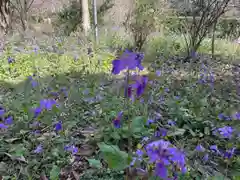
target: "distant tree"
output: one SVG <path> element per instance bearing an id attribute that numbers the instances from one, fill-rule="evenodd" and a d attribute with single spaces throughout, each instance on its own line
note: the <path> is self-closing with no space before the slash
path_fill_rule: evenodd
<path id="1" fill-rule="evenodd" d="M 186 19 L 186 31 L 189 33 L 185 37 L 187 48 L 188 56 L 187 54 L 187 59 L 191 58 L 195 53 L 197 51 L 203 40 L 207 35 L 207 34 L 212 28 L 216 26 L 216 24 L 221 16 L 226 12 L 230 0 L 191 0 L 191 4 L 193 4 L 195 8 L 193 8 L 191 13 L 192 19 L 191 23 L 190 24 L 187 16 Z"/>
<path id="2" fill-rule="evenodd" d="M 3 30 L 4 34 L 7 34 L 9 30 L 10 28 L 11 30 L 11 17 L 10 4 L 10 0 L 0 0 L 0 28 L 2 32 Z"/>
<path id="3" fill-rule="evenodd" d="M 127 14 L 127 17 L 124 23 L 124 25 L 128 31 L 130 31 L 133 37 L 134 41 L 134 47 L 136 51 L 141 51 L 145 42 L 150 34 L 156 30 L 158 26 L 164 18 L 164 16 L 166 16 L 168 9 L 168 4 L 163 0 L 136 0 L 134 4 L 134 8 Z"/>
<path id="4" fill-rule="evenodd" d="M 70 35 L 70 33 L 76 31 L 79 26 L 81 30 L 85 30 L 83 28 L 83 23 L 82 0 L 72 0 L 70 4 L 57 13 L 58 18 L 56 24 L 56 25 L 66 36 Z M 104 2 L 100 4 L 97 8 L 97 15 L 98 25 L 102 25 L 104 22 L 104 16 L 108 10 L 112 8 L 114 5 L 113 0 L 105 0 Z M 89 6 L 88 9 L 89 9 L 90 19 L 93 19 L 93 15 L 92 6 Z M 89 27 L 91 25 L 88 25 L 88 29 Z"/>
<path id="5" fill-rule="evenodd" d="M 15 15 L 18 16 L 23 30 L 24 32 L 27 28 L 28 14 L 28 13 L 34 1 L 35 0 L 13 0 L 9 1 L 11 2 L 11 9 L 12 7 L 15 12 Z"/>
<path id="6" fill-rule="evenodd" d="M 81 0 L 82 10 L 82 14 L 83 24 L 82 26 L 85 34 L 86 36 L 89 32 L 91 27 L 90 26 L 90 18 L 89 7 L 88 0 Z"/>

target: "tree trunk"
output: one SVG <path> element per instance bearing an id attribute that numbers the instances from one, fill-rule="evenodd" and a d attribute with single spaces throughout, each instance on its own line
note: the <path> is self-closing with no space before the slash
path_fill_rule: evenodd
<path id="1" fill-rule="evenodd" d="M 211 48 L 212 52 L 212 59 L 214 59 L 215 51 L 215 35 L 217 23 L 217 21 L 216 21 L 213 26 L 212 35 L 212 50 Z"/>
<path id="2" fill-rule="evenodd" d="M 82 14 L 83 18 L 82 16 L 83 22 L 83 28 L 85 35 L 88 35 L 88 33 L 90 29 L 90 16 L 89 11 L 88 0 L 81 0 L 82 10 Z"/>
<path id="3" fill-rule="evenodd" d="M 3 30 L 5 34 L 7 34 L 10 28 L 11 24 L 10 19 L 11 21 L 10 6 L 10 0 L 0 0 L 0 26 L 1 30 Z"/>

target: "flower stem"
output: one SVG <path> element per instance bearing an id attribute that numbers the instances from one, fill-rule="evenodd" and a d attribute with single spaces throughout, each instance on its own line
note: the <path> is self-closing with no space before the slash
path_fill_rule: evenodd
<path id="1" fill-rule="evenodd" d="M 127 95 L 125 99 L 127 111 L 128 127 L 128 152 L 130 153 L 132 148 L 131 133 L 131 122 L 129 118 L 130 112 L 129 102 L 129 98 L 128 95 Z M 126 82 L 125 87 L 126 95 L 127 93 L 130 79 L 130 73 L 128 69 L 127 71 Z"/>
<path id="2" fill-rule="evenodd" d="M 129 118 L 130 113 L 129 100 L 128 94 L 129 80 L 130 76 L 129 78 L 130 74 L 128 69 L 127 72 L 125 83 L 125 89 L 124 89 L 126 97 L 125 95 L 125 104 L 124 102 L 126 109 L 127 107 L 127 114 L 128 130 L 128 154 L 130 155 L 132 148 L 131 133 L 131 122 Z M 129 174 L 129 170 L 127 170 L 126 176 L 126 180 L 128 180 Z"/>

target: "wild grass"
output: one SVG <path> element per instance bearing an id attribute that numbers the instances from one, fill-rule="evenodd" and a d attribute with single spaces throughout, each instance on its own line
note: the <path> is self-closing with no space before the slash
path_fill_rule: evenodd
<path id="1" fill-rule="evenodd" d="M 237 115 L 240 111 L 239 86 L 240 69 L 236 65 L 240 51 L 238 44 L 223 40 L 216 40 L 216 55 L 221 59 L 214 60 L 210 59 L 211 43 L 209 39 L 204 40 L 199 51 L 198 61 L 193 64 L 182 63 L 176 56 L 183 54 L 185 49 L 183 38 L 177 36 L 153 37 L 147 41 L 143 49 L 145 56 L 143 63 L 146 69 L 143 74 L 149 75 L 149 82 L 147 88 L 141 98 L 129 103 L 126 110 L 126 102 L 123 96 L 124 81 L 121 76 L 112 76 L 111 71 L 111 62 L 117 55 L 118 48 L 125 49 L 131 44 L 130 38 L 120 33 L 115 33 L 111 37 L 108 33 L 102 35 L 98 46 L 88 45 L 94 49 L 90 52 L 86 44 L 79 44 L 74 37 L 54 44 L 56 49 L 49 45 L 42 43 L 34 50 L 35 46 L 26 46 L 19 51 L 13 50 L 11 45 L 0 59 L 0 103 L 5 112 L 0 121 L 9 127 L 0 129 L 0 173 L 3 179 L 56 179 L 105 179 L 123 179 L 123 170 L 110 171 L 99 150 L 99 143 L 106 143 L 118 146 L 124 153 L 128 148 L 127 140 L 129 134 L 126 128 L 128 120 L 132 123 L 134 130 L 131 135 L 133 155 L 138 148 L 143 137 L 148 136 L 152 141 L 160 139 L 168 140 L 186 153 L 187 173 L 183 179 L 211 179 L 215 178 L 230 179 L 239 179 L 240 175 L 239 142 L 240 127 Z M 44 110 L 35 118 L 34 108 L 38 107 L 42 99 L 54 99 L 55 105 L 48 110 Z M 118 129 L 114 128 L 112 121 L 121 110 L 129 115 L 123 118 L 122 128 Z M 230 132 L 219 134 L 218 129 L 230 125 L 234 130 L 229 139 L 223 136 Z M 225 157 L 224 153 L 235 147 L 235 154 L 230 158 Z M 67 145 L 73 145 L 79 150 L 75 153 L 71 150 L 63 148 Z M 220 153 L 210 149 L 211 145 L 217 145 Z M 151 126 L 146 126 L 145 123 L 151 119 L 155 121 Z M 13 116 L 13 122 L 7 125 L 6 119 Z M 202 144 L 204 151 L 197 150 L 196 146 Z M 56 126 L 61 122 L 61 130 L 56 132 Z M 161 134 L 162 129 L 168 130 L 166 135 Z M 146 177 L 134 172 L 133 176 Z M 154 136 L 155 132 L 160 132 L 160 136 Z M 40 144 L 42 149 L 35 150 Z M 170 120 L 176 125 L 169 125 Z M 142 117 L 140 122 L 136 117 Z M 205 78 L 204 82 L 200 81 Z"/>

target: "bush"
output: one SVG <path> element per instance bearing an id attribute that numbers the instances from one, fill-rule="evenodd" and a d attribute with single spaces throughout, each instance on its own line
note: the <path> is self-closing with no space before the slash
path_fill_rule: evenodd
<path id="1" fill-rule="evenodd" d="M 68 7 L 66 7 L 61 11 L 59 12 L 57 16 L 58 16 L 57 26 L 61 26 L 60 27 L 65 35 L 70 35 L 70 33 L 76 31 L 80 24 L 82 24 L 82 12 L 81 3 L 80 5 L 79 1 L 73 0 Z M 102 5 L 98 7 L 97 11 L 98 15 L 98 25 L 102 25 L 103 23 L 103 17 L 108 10 L 112 8 L 114 4 L 113 4 L 112 0 L 106 0 Z M 90 19 L 94 19 L 93 18 L 92 6 L 88 6 L 91 8 L 89 9 L 90 15 Z"/>
<path id="2" fill-rule="evenodd" d="M 228 38 L 235 39 L 239 37 L 240 35 L 240 22 L 238 19 L 232 18 L 221 18 L 218 23 L 216 29 L 216 37 L 219 38 Z M 192 18 L 190 17 L 187 18 L 187 22 L 186 22 L 185 17 L 180 18 L 176 17 L 170 17 L 166 19 L 164 23 L 165 27 L 166 28 L 168 32 L 173 32 L 178 34 L 181 33 L 186 33 L 186 28 L 184 24 L 185 23 L 189 23 L 188 24 L 192 23 Z M 212 36 L 212 31 L 210 31 L 209 33 L 208 31 L 208 36 Z"/>
<path id="3" fill-rule="evenodd" d="M 127 30 L 130 31 L 132 36 L 133 36 L 134 42 L 134 47 L 137 51 L 141 51 L 142 48 L 149 35 L 157 30 L 159 25 L 163 18 L 163 12 L 165 12 L 166 4 L 161 0 L 155 1 L 157 0 L 146 1 L 148 0 L 140 0 L 136 1 L 134 10 L 127 15 L 127 18 L 125 23 L 124 24 Z"/>

